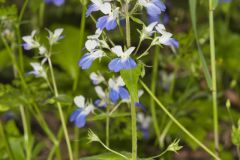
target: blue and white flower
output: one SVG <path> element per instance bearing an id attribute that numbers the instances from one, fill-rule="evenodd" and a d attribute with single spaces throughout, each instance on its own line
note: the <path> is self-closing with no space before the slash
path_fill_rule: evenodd
<path id="1" fill-rule="evenodd" d="M 151 119 L 149 116 L 146 116 L 142 113 L 138 113 L 137 116 L 137 121 L 139 124 L 139 128 L 141 132 L 142 130 L 144 137 L 144 139 L 148 139 L 150 137 L 149 132 L 149 130 Z"/>
<path id="2" fill-rule="evenodd" d="M 109 79 L 108 83 L 109 85 L 110 90 L 109 93 L 109 97 L 112 102 L 115 103 L 121 98 L 123 100 L 129 99 L 129 94 L 126 88 L 124 88 L 125 84 L 122 78 L 120 76 L 117 78 L 113 78 Z"/>
<path id="3" fill-rule="evenodd" d="M 151 22 L 158 21 L 159 19 L 159 15 L 160 17 L 161 12 L 165 12 L 166 8 L 165 4 L 160 0 L 138 0 L 138 1 L 140 5 L 145 7 L 147 9 L 147 13 L 151 20 Z"/>
<path id="4" fill-rule="evenodd" d="M 109 98 L 107 93 L 105 93 L 103 89 L 101 88 L 103 87 L 97 86 L 96 85 L 95 90 L 96 92 L 99 98 L 100 99 L 97 99 L 94 103 L 96 106 L 101 107 L 107 107 L 108 101 Z"/>
<path id="5" fill-rule="evenodd" d="M 163 24 L 159 24 L 155 27 L 157 31 L 157 32 L 161 34 L 161 36 L 155 38 L 154 42 L 155 46 L 157 44 L 161 44 L 177 48 L 179 47 L 179 45 L 178 41 L 173 38 L 172 39 L 172 34 L 166 31 L 164 26 Z"/>
<path id="6" fill-rule="evenodd" d="M 105 81 L 104 77 L 99 73 L 92 72 L 90 75 L 90 79 L 91 79 L 94 85 L 97 85 Z"/>
<path id="7" fill-rule="evenodd" d="M 60 6 L 64 4 L 65 0 L 45 0 L 45 3 L 50 4 L 48 3 L 52 3 L 57 6 Z"/>
<path id="8" fill-rule="evenodd" d="M 61 35 L 63 31 L 63 29 L 61 28 L 57 28 L 59 29 L 55 29 L 54 32 L 52 32 L 49 30 L 48 29 L 49 34 L 48 38 L 50 45 L 56 44 L 59 40 L 63 38 L 63 36 Z"/>
<path id="9" fill-rule="evenodd" d="M 45 70 L 41 64 L 37 62 L 33 62 L 35 63 L 31 63 L 29 64 L 33 67 L 33 71 L 28 72 L 28 74 L 32 74 L 36 77 L 41 77 L 45 79 L 47 79 L 47 75 Z"/>
<path id="10" fill-rule="evenodd" d="M 109 10 L 105 8 L 107 8 L 111 7 L 111 4 L 109 2 L 112 0 L 91 0 L 92 4 L 91 3 L 88 7 L 88 11 L 87 9 L 86 15 L 87 17 L 90 16 L 91 13 L 94 12 L 101 10 L 104 14 L 107 14 L 106 10 Z"/>
<path id="11" fill-rule="evenodd" d="M 31 35 L 25 36 L 22 37 L 22 38 L 25 43 L 24 42 L 23 46 L 25 50 L 29 50 L 40 47 L 40 43 L 36 40 L 35 41 L 35 36 L 37 32 L 38 31 L 34 30 L 31 32 Z"/>
<path id="12" fill-rule="evenodd" d="M 86 119 L 89 114 L 94 111 L 94 107 L 92 103 L 86 102 L 84 97 L 80 95 L 81 96 L 76 96 L 74 99 L 74 101 L 75 105 L 79 108 L 75 111 L 74 111 L 70 117 L 69 121 L 71 122 L 75 122 L 75 124 L 76 124 L 78 128 L 80 128 L 84 127 L 86 123 Z"/>
<path id="13" fill-rule="evenodd" d="M 134 68 L 138 65 L 136 63 L 130 56 L 133 51 L 134 51 L 135 47 L 131 47 L 125 51 L 123 53 L 123 50 L 121 46 L 118 45 L 116 46 L 111 49 L 113 53 L 115 53 L 118 57 L 119 58 L 114 58 L 108 65 L 108 67 L 111 71 L 118 72 L 121 70 L 125 69 L 129 69 Z"/>
<path id="14" fill-rule="evenodd" d="M 158 22 L 154 22 L 152 23 L 147 26 L 144 25 L 142 30 L 140 39 L 143 40 L 151 37 L 154 32 L 155 34 L 155 30 L 154 29 Z"/>
<path id="15" fill-rule="evenodd" d="M 101 50 L 96 50 L 89 52 L 84 55 L 83 56 L 80 60 L 79 63 L 78 63 L 81 68 L 84 69 L 84 70 L 89 68 L 92 64 L 95 59 L 101 58 L 106 54 Z"/>
<path id="16" fill-rule="evenodd" d="M 114 10 L 111 9 L 111 5 L 107 6 L 109 7 L 104 8 L 104 12 L 102 12 L 106 15 L 99 18 L 98 19 L 96 23 L 96 27 L 102 30 L 105 28 L 107 29 L 105 30 L 112 30 L 116 28 L 117 26 L 117 18 L 119 14 L 119 8 L 115 8 Z"/>

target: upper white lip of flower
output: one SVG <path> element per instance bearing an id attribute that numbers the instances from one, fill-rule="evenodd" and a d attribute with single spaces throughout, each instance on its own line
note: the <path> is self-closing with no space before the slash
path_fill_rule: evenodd
<path id="1" fill-rule="evenodd" d="M 34 41 L 34 38 L 37 32 L 38 31 L 34 30 L 31 32 L 31 35 L 25 36 L 22 37 L 22 39 L 26 42 L 29 47 L 29 49 L 36 48 L 38 48 L 40 46 L 39 41 L 38 43 L 35 39 Z"/>
<path id="2" fill-rule="evenodd" d="M 118 77 L 114 79 L 115 78 L 110 78 L 108 82 L 110 88 L 112 88 L 117 91 L 118 91 L 119 87 L 124 86 L 125 86 L 125 84 L 121 76 Z"/>
<path id="3" fill-rule="evenodd" d="M 51 32 L 50 30 L 48 30 L 49 34 L 48 38 L 49 40 L 49 42 L 51 45 L 55 43 L 60 39 L 61 39 L 61 35 L 63 31 L 63 29 L 62 28 L 58 28 L 53 31 L 55 32 Z"/>
<path id="4" fill-rule="evenodd" d="M 94 72 L 93 71 L 90 75 L 90 79 L 93 81 L 97 81 L 97 85 L 98 84 L 102 82 L 106 80 L 104 78 L 99 72 L 98 74 Z"/>
<path id="5" fill-rule="evenodd" d="M 85 102 L 85 97 L 84 97 L 80 95 L 81 96 L 77 96 L 74 98 L 74 102 L 77 107 L 81 109 L 83 113 L 88 114 L 94 110 L 94 107 L 91 103 Z"/>
<path id="6" fill-rule="evenodd" d="M 135 48 L 136 47 L 131 47 L 125 51 L 123 53 L 123 50 L 121 46 L 120 45 L 116 45 L 118 46 L 115 46 L 112 48 L 111 49 L 113 53 L 114 53 L 119 57 L 121 57 L 121 59 L 126 60 L 134 50 Z"/>
<path id="7" fill-rule="evenodd" d="M 152 119 L 148 116 L 144 116 L 144 114 L 142 113 L 138 113 L 137 116 L 137 121 L 141 124 L 142 128 L 148 128 L 150 124 L 151 120 Z"/>

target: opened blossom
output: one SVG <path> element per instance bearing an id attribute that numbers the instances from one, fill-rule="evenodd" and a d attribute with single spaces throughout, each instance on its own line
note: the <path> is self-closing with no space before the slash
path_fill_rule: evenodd
<path id="1" fill-rule="evenodd" d="M 76 126 L 79 128 L 80 128 L 84 127 L 86 123 L 86 119 L 89 114 L 94 111 L 94 106 L 90 102 L 86 102 L 84 97 L 82 96 L 76 96 L 74 99 L 74 101 L 75 105 L 79 108 L 71 114 L 69 121 L 71 122 L 75 122 Z"/>
<path id="2" fill-rule="evenodd" d="M 117 55 L 119 57 L 117 58 L 112 59 L 108 66 L 108 67 L 111 71 L 118 72 L 121 70 L 125 69 L 129 69 L 134 68 L 138 65 L 136 63 L 130 56 L 133 51 L 134 51 L 135 47 L 131 47 L 125 51 L 123 51 L 122 47 L 118 45 L 116 46 L 111 49 L 113 53 Z"/>

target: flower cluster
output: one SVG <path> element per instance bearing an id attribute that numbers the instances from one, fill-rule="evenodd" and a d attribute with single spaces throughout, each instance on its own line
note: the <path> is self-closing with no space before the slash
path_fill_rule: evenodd
<path id="1" fill-rule="evenodd" d="M 38 49 L 38 53 L 40 57 L 43 57 L 41 63 L 37 62 L 33 62 L 29 64 L 33 67 L 33 71 L 30 71 L 29 74 L 33 74 L 36 77 L 41 77 L 47 80 L 47 75 L 46 71 L 43 66 L 44 66 L 44 64 L 47 60 L 47 58 L 51 56 L 51 51 L 48 50 L 45 46 L 46 45 L 41 44 L 36 34 L 37 34 L 37 30 L 33 30 L 31 34 L 32 35 L 23 36 L 22 38 L 24 42 L 22 46 L 26 50 Z M 59 29 L 55 29 L 52 33 L 50 30 L 47 30 L 49 34 L 48 39 L 49 45 L 51 46 L 58 43 L 59 40 L 63 38 L 62 34 L 63 30 L 62 28 L 57 28 Z"/>
<path id="2" fill-rule="evenodd" d="M 105 15 L 97 19 L 96 26 L 97 29 L 94 35 L 88 36 L 85 44 L 85 48 L 88 52 L 83 55 L 78 64 L 83 69 L 88 69 L 92 64 L 94 60 L 103 58 L 104 57 L 113 57 L 108 64 L 108 68 L 110 71 L 117 72 L 123 70 L 135 68 L 137 65 L 137 61 L 131 56 L 133 52 L 136 53 L 139 51 L 133 47 L 127 47 L 119 45 L 115 45 L 114 43 L 108 44 L 108 39 L 111 43 L 111 39 L 107 36 L 105 36 L 104 29 L 109 30 L 113 30 L 117 25 L 121 18 L 124 18 L 124 11 L 124 7 L 118 6 L 119 2 L 115 2 L 110 0 L 91 0 L 91 3 L 88 8 L 86 15 L 88 18 L 93 12 L 100 11 Z M 149 16 L 156 20 L 147 26 L 143 25 L 143 29 L 140 31 L 140 40 L 141 42 L 146 39 L 151 39 L 152 41 L 151 46 L 158 45 L 166 45 L 175 48 L 179 47 L 178 41 L 172 38 L 172 34 L 166 31 L 165 26 L 157 21 L 161 13 L 165 11 L 166 7 L 161 0 L 138 0 L 136 6 L 141 6 L 145 7 Z"/>
<path id="3" fill-rule="evenodd" d="M 56 6 L 62 6 L 64 4 L 65 0 L 44 0 L 46 4 L 50 4 L 51 3 L 55 5 Z"/>

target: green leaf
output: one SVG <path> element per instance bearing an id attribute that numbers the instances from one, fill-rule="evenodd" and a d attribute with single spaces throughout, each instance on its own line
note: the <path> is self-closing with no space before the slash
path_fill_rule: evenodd
<path id="1" fill-rule="evenodd" d="M 211 81 L 212 83 L 212 81 L 209 71 L 205 58 L 200 45 L 197 31 L 197 25 L 196 16 L 196 12 L 197 0 L 189 0 L 190 12 L 192 24 L 195 37 L 198 50 L 199 57 L 203 68 L 204 75 L 208 85 L 209 89 L 213 88 L 212 87 Z"/>
<path id="2" fill-rule="evenodd" d="M 132 16 L 130 18 L 135 22 L 139 24 L 144 25 L 144 22 L 139 19 Z"/>
<path id="3" fill-rule="evenodd" d="M 121 76 L 123 79 L 131 95 L 134 95 L 136 99 L 136 95 L 138 98 L 138 82 L 140 75 L 141 77 L 142 71 L 142 66 L 140 63 L 136 68 L 132 69 L 125 70 L 121 70 Z"/>
<path id="4" fill-rule="evenodd" d="M 0 104 L 0 112 L 4 112 L 8 110 L 9 110 L 10 107 L 7 106 L 3 104 Z"/>
<path id="5" fill-rule="evenodd" d="M 214 9 L 218 6 L 219 0 L 213 0 L 213 9 Z"/>

